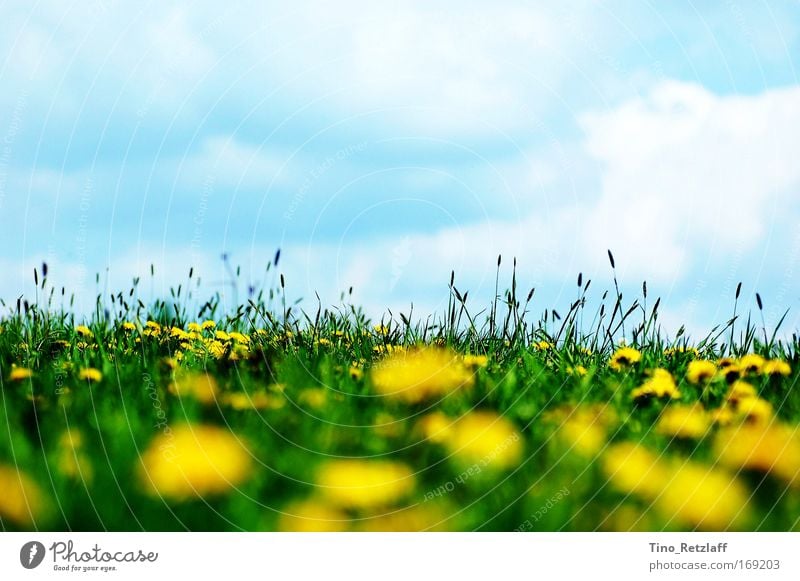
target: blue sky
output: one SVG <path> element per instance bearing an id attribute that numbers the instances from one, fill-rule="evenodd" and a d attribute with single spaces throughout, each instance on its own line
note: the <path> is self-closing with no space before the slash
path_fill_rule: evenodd
<path id="1" fill-rule="evenodd" d="M 375 315 L 386 308 L 421 313 L 441 309 L 451 268 L 476 302 L 493 292 L 496 255 L 518 258 L 520 285 L 539 289 L 536 309 L 569 304 L 578 271 L 600 290 L 611 282 L 605 249 L 613 249 L 622 283 L 630 297 L 646 278 L 652 296 L 662 295 L 668 328 L 685 321 L 696 333 L 730 316 L 734 286 L 742 279 L 748 301 L 758 289 L 772 321 L 791 306 L 790 328 L 800 324 L 800 163 L 800 91 L 797 68 L 800 51 L 800 6 L 795 2 L 548 3 L 408 2 L 301 2 L 297 3 L 121 2 L 100 1 L 5 3 L 0 26 L 0 295 L 7 300 L 32 291 L 31 268 L 46 259 L 53 281 L 77 292 L 84 305 L 93 304 L 97 271 L 111 288 L 124 288 L 154 262 L 158 276 L 151 290 L 157 296 L 184 279 L 191 265 L 202 275 L 205 291 L 224 290 L 225 271 L 219 255 L 227 251 L 247 281 L 259 282 L 277 246 L 283 249 L 282 267 L 292 295 L 333 301 L 352 284 L 355 299 Z"/>

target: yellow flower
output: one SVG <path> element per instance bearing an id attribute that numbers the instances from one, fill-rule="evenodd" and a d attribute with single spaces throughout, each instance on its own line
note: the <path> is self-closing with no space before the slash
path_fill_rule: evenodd
<path id="1" fill-rule="evenodd" d="M 449 453 L 458 461 L 464 464 L 473 464 L 485 468 L 503 470 L 517 465 L 521 459 L 524 449 L 522 436 L 510 420 L 493 412 L 487 411 L 473 411 L 459 418 L 442 432 L 442 440 Z"/>
<path id="2" fill-rule="evenodd" d="M 190 332 L 194 332 L 197 333 L 201 332 L 202 328 L 201 324 L 200 324 L 196 322 L 190 322 L 187 327 L 187 328 Z"/>
<path id="3" fill-rule="evenodd" d="M 316 341 L 316 345 L 323 346 L 327 346 L 331 345 L 331 341 L 329 339 L 325 338 L 321 338 Z"/>
<path id="4" fill-rule="evenodd" d="M 773 409 L 771 404 L 767 401 L 757 397 L 743 399 L 736 407 L 736 412 L 738 416 L 751 423 L 765 423 L 772 419 L 773 415 Z"/>
<path id="5" fill-rule="evenodd" d="M 666 518 L 677 521 L 680 525 L 698 527 L 706 530 L 719 531 L 739 527 L 747 520 L 749 512 L 748 504 L 750 493 L 740 481 L 728 473 L 690 461 L 686 461 L 671 470 L 662 490 L 654 500 L 656 509 Z"/>
<path id="6" fill-rule="evenodd" d="M 717 366 L 712 361 L 704 360 L 694 360 L 689 363 L 686 374 L 686 378 L 690 383 L 695 384 L 705 383 L 713 379 L 717 372 Z"/>
<path id="7" fill-rule="evenodd" d="M 785 377 L 791 375 L 791 366 L 785 361 L 775 359 L 766 362 L 762 369 L 762 374 L 770 376 L 775 376 L 779 375 Z"/>
<path id="8" fill-rule="evenodd" d="M 488 357 L 485 355 L 480 355 L 466 354 L 463 358 L 464 363 L 467 367 L 474 368 L 482 368 L 488 366 Z"/>
<path id="9" fill-rule="evenodd" d="M 661 490 L 669 475 L 669 471 L 663 464 L 656 455 L 640 445 L 629 442 L 624 442 L 610 447 L 603 456 L 603 470 L 613 486 L 625 493 L 635 493 L 650 498 L 655 497 Z"/>
<path id="10" fill-rule="evenodd" d="M 216 325 L 215 321 L 211 320 L 205 320 L 201 325 L 201 329 L 206 330 L 211 329 L 215 329 Z"/>
<path id="11" fill-rule="evenodd" d="M 580 364 L 576 366 L 568 366 L 566 369 L 566 374 L 582 377 L 586 376 L 588 372 L 586 368 Z"/>
<path id="12" fill-rule="evenodd" d="M 545 340 L 542 340 L 535 343 L 534 344 L 534 348 L 535 346 L 536 350 L 543 351 L 551 350 L 554 347 L 552 343 Z"/>
<path id="13" fill-rule="evenodd" d="M 352 379 L 356 380 L 360 380 L 363 376 L 363 370 L 355 364 L 349 368 L 349 374 Z"/>
<path id="14" fill-rule="evenodd" d="M 18 367 L 14 366 L 11 371 L 9 375 L 9 381 L 22 381 L 31 378 L 34 374 L 32 370 L 28 368 L 22 367 Z"/>
<path id="15" fill-rule="evenodd" d="M 730 387 L 726 396 L 726 399 L 728 403 L 734 406 L 738 405 L 743 400 L 757 397 L 757 391 L 753 385 L 744 381 L 739 380 L 734 382 Z"/>
<path id="16" fill-rule="evenodd" d="M 378 324 L 380 325 L 375 325 L 374 328 L 375 332 L 379 335 L 385 336 L 389 334 L 389 329 L 387 326 Z"/>
<path id="17" fill-rule="evenodd" d="M 298 400 L 299 402 L 317 410 L 321 409 L 327 404 L 327 391 L 322 388 L 308 388 L 300 391 L 298 395 Z"/>
<path id="18" fill-rule="evenodd" d="M 705 409 L 699 404 L 694 405 L 674 406 L 667 407 L 662 413 L 659 419 L 656 427 L 656 431 L 664 435 L 682 438 L 698 439 L 704 436 L 710 427 L 711 419 Z"/>
<path id="19" fill-rule="evenodd" d="M 93 334 L 91 330 L 85 325 L 78 325 L 75 330 L 78 334 L 84 337 L 89 338 L 93 337 Z"/>
<path id="20" fill-rule="evenodd" d="M 607 429 L 617 421 L 616 415 L 608 407 L 601 405 L 583 405 L 578 407 L 572 406 L 562 406 L 546 414 L 544 419 L 558 424 L 556 431 L 558 438 L 564 441 L 571 451 L 585 457 L 592 457 L 602 450 L 607 441 Z"/>
<path id="21" fill-rule="evenodd" d="M 132 331 L 136 330 L 136 326 L 134 323 L 130 322 L 124 322 L 122 325 L 122 329 L 126 331 Z"/>
<path id="22" fill-rule="evenodd" d="M 419 430 L 425 439 L 431 442 L 439 444 L 444 443 L 448 437 L 449 431 L 456 421 L 439 411 L 434 411 L 422 417 L 417 424 Z"/>
<path id="23" fill-rule="evenodd" d="M 645 397 L 659 397 L 680 398 L 681 394 L 678 389 L 672 376 L 669 372 L 663 369 L 654 369 L 651 373 L 651 377 L 647 380 L 638 388 L 633 390 L 631 394 L 634 399 Z"/>
<path id="24" fill-rule="evenodd" d="M 57 467 L 60 473 L 67 478 L 87 483 L 91 482 L 93 478 L 93 468 L 88 456 L 83 451 L 83 436 L 78 430 L 70 429 L 61 434 L 59 441 L 59 447 L 57 460 Z"/>
<path id="25" fill-rule="evenodd" d="M 735 469 L 750 469 L 770 473 L 796 486 L 800 486 L 800 437 L 797 429 L 774 422 L 766 424 L 751 424 L 747 423 L 721 430 L 718 434 L 714 444 L 714 450 L 721 463 Z"/>
<path id="26" fill-rule="evenodd" d="M 766 361 L 762 356 L 755 354 L 748 354 L 739 359 L 738 365 L 742 372 L 746 374 L 760 374 Z"/>
<path id="27" fill-rule="evenodd" d="M 176 374 L 168 388 L 170 393 L 178 397 L 190 397 L 205 405 L 211 404 L 215 402 L 219 391 L 218 385 L 216 380 L 211 374 L 205 373 L 186 372 Z"/>
<path id="28" fill-rule="evenodd" d="M 79 372 L 78 376 L 80 380 L 89 382 L 94 383 L 101 381 L 103 376 L 101 372 L 94 368 L 82 368 Z"/>
<path id="29" fill-rule="evenodd" d="M 620 371 L 640 361 L 641 359 L 641 353 L 636 349 L 629 347 L 620 347 L 612 356 L 609 361 L 609 367 L 613 370 Z"/>
<path id="30" fill-rule="evenodd" d="M 20 527 L 29 528 L 36 524 L 36 520 L 44 511 L 44 497 L 38 485 L 24 473 L 10 466 L 0 465 L 0 520 L 7 520 Z"/>
<path id="31" fill-rule="evenodd" d="M 241 333 L 237 332 L 229 332 L 228 335 L 230 339 L 236 342 L 241 344 L 246 345 L 250 343 L 250 337 Z"/>
<path id="32" fill-rule="evenodd" d="M 285 401 L 282 397 L 266 393 L 265 391 L 255 391 L 250 393 L 240 392 L 225 393 L 222 398 L 222 402 L 226 405 L 238 411 L 250 410 L 277 409 L 284 407 Z"/>
<path id="33" fill-rule="evenodd" d="M 379 460 L 357 460 L 333 460 L 325 463 L 319 471 L 317 477 L 320 495 L 335 506 L 350 509 L 372 509 L 391 505 L 409 495 L 415 488 L 415 475 L 409 467 L 399 462 Z"/>
<path id="34" fill-rule="evenodd" d="M 350 520 L 345 512 L 316 499 L 309 499 L 292 503 L 283 509 L 279 518 L 277 529 L 282 532 L 336 532 L 348 530 L 350 524 Z"/>
<path id="35" fill-rule="evenodd" d="M 140 483 L 148 494 L 178 500 L 185 500 L 197 496 L 202 497 L 226 492 L 242 483 L 250 475 L 252 466 L 250 454 L 241 442 L 229 431 L 215 426 L 186 424 L 177 426 L 155 438 L 142 456 L 138 474 Z"/>
<path id="36" fill-rule="evenodd" d="M 410 404 L 417 403 L 426 399 L 443 396 L 462 388 L 470 388 L 474 380 L 473 376 L 456 355 L 447 350 L 427 347 L 407 351 L 400 351 L 388 357 L 376 365 L 371 372 L 372 385 L 379 394 Z"/>

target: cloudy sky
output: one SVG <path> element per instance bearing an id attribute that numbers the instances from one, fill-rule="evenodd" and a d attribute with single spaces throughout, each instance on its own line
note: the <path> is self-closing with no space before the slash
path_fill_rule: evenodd
<path id="1" fill-rule="evenodd" d="M 423 313 L 443 308 L 451 268 L 477 304 L 493 292 L 496 255 L 518 259 L 520 286 L 538 288 L 536 308 L 563 307 L 574 297 L 578 271 L 600 291 L 612 281 L 605 249 L 614 251 L 620 280 L 630 296 L 646 279 L 652 295 L 662 295 L 667 325 L 685 322 L 698 332 L 729 317 L 735 285 L 741 279 L 747 302 L 759 290 L 771 321 L 791 307 L 790 328 L 800 325 L 800 87 L 798 83 L 800 7 L 796 2 L 671 2 L 653 6 L 640 2 L 345 2 L 142 2 L 54 1 L 3 4 L 0 34 L 0 294 L 7 302 L 32 291 L 32 268 L 45 260 L 56 284 L 65 284 L 87 305 L 93 304 L 97 271 L 103 288 L 124 288 L 154 262 L 157 276 L 146 292 L 161 296 L 195 267 L 207 292 L 226 290 L 223 251 L 241 268 L 244 283 L 261 284 L 266 263 L 279 247 L 290 294 L 332 302 L 352 284 L 356 301 L 375 314 L 386 308 Z"/>

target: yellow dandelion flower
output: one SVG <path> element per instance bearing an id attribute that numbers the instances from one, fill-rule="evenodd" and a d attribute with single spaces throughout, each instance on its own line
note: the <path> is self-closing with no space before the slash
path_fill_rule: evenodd
<path id="1" fill-rule="evenodd" d="M 324 408 L 327 402 L 327 390 L 322 388 L 308 388 L 300 391 L 298 395 L 298 401 L 302 404 L 306 405 L 311 408 L 318 410 Z"/>
<path id="2" fill-rule="evenodd" d="M 705 383 L 713 379 L 717 372 L 717 367 L 712 361 L 706 360 L 694 360 L 689 363 L 686 374 L 686 377 L 689 382 L 693 384 L 700 384 Z"/>
<path id="3" fill-rule="evenodd" d="M 777 359 L 773 359 L 765 363 L 762 369 L 762 374 L 769 376 L 782 376 L 786 377 L 791 375 L 791 367 L 787 362 Z"/>
<path id="4" fill-rule="evenodd" d="M 216 379 L 208 373 L 185 372 L 176 374 L 170 383 L 168 389 L 171 394 L 181 398 L 192 398 L 205 405 L 213 404 L 216 400 L 219 392 L 219 388 Z"/>
<path id="5" fill-rule="evenodd" d="M 238 332 L 229 332 L 228 335 L 230 339 L 238 343 L 246 345 L 250 343 L 251 340 L 249 336 Z"/>
<path id="6" fill-rule="evenodd" d="M 231 336 L 226 332 L 221 330 L 217 330 L 214 335 L 217 340 L 220 341 L 226 342 L 231 340 Z"/>
<path id="7" fill-rule="evenodd" d="M 83 337 L 88 338 L 94 337 L 93 336 L 93 334 L 89 327 L 85 325 L 80 325 L 75 328 L 77 333 Z"/>
<path id="8" fill-rule="evenodd" d="M 714 444 L 714 450 L 721 463 L 735 469 L 750 469 L 769 473 L 796 486 L 800 486 L 800 436 L 796 428 L 774 422 L 765 424 L 753 424 L 747 423 L 720 430 Z"/>
<path id="9" fill-rule="evenodd" d="M 605 405 L 584 405 L 578 406 L 564 405 L 546 413 L 543 419 L 556 424 L 556 435 L 558 440 L 563 442 L 570 450 L 582 456 L 591 457 L 595 455 L 606 445 L 608 428 L 617 422 L 616 414 Z"/>
<path id="10" fill-rule="evenodd" d="M 359 366 L 354 364 L 349 369 L 349 374 L 351 378 L 355 380 L 359 380 L 363 378 L 363 370 Z"/>
<path id="11" fill-rule="evenodd" d="M 750 493 L 740 481 L 726 472 L 688 461 L 671 470 L 662 490 L 654 500 L 656 509 L 666 517 L 683 525 L 696 527 L 707 530 L 720 531 L 740 527 L 748 518 L 749 513 L 748 504 Z"/>
<path id="12" fill-rule="evenodd" d="M 75 429 L 69 429 L 64 432 L 59 439 L 59 447 L 57 459 L 57 468 L 60 473 L 67 478 L 74 480 L 79 480 L 86 483 L 92 482 L 93 476 L 93 468 L 88 456 L 82 451 L 83 445 L 83 436 L 81 432 Z"/>
<path id="13" fill-rule="evenodd" d="M 753 385 L 747 382 L 739 380 L 734 382 L 730 387 L 726 396 L 726 401 L 735 407 L 742 401 L 748 399 L 757 397 L 757 390 Z"/>
<path id="14" fill-rule="evenodd" d="M 636 349 L 629 347 L 620 347 L 612 356 L 609 361 L 609 367 L 615 371 L 620 371 L 640 361 L 641 359 L 641 353 Z"/>
<path id="15" fill-rule="evenodd" d="M 136 326 L 134 323 L 126 321 L 127 322 L 123 322 L 122 327 L 122 329 L 129 332 L 134 331 L 136 330 Z"/>
<path id="16" fill-rule="evenodd" d="M 198 333 L 202 331 L 202 325 L 196 322 L 190 322 L 187 327 L 188 331 Z"/>
<path id="17" fill-rule="evenodd" d="M 14 366 L 11 371 L 9 375 L 9 381 L 22 381 L 26 379 L 30 379 L 34 374 L 32 370 L 28 368 L 22 367 L 18 367 Z"/>
<path id="18" fill-rule="evenodd" d="M 449 436 L 450 430 L 456 421 L 440 411 L 435 411 L 425 415 L 417 423 L 417 427 L 425 439 L 431 442 L 439 444 L 444 443 Z"/>
<path id="19" fill-rule="evenodd" d="M 649 397 L 661 398 L 666 397 L 676 399 L 682 397 L 671 374 L 667 370 L 661 369 L 654 369 L 651 373 L 651 377 L 647 380 L 638 388 L 633 390 L 631 394 L 634 399 Z"/>
<path id="20" fill-rule="evenodd" d="M 350 520 L 344 511 L 316 499 L 310 499 L 292 503 L 281 510 L 277 528 L 280 532 L 337 532 L 349 530 Z"/>
<path id="21" fill-rule="evenodd" d="M 552 350 L 554 347 L 553 343 L 545 340 L 542 340 L 535 343 L 534 344 L 535 349 L 539 351 L 543 351 Z"/>
<path id="22" fill-rule="evenodd" d="M 736 412 L 738 416 L 751 423 L 767 423 L 773 418 L 773 409 L 771 404 L 766 400 L 756 397 L 752 397 L 743 400 L 738 403 L 736 407 Z"/>
<path id="23" fill-rule="evenodd" d="M 102 373 L 98 369 L 92 368 L 83 368 L 79 370 L 78 377 L 80 380 L 85 381 L 92 383 L 100 382 L 103 377 Z"/>
<path id="24" fill-rule="evenodd" d="M 760 374 L 765 364 L 765 360 L 762 356 L 755 354 L 749 354 L 739 358 L 738 365 L 741 371 L 745 374 Z"/>
<path id="25" fill-rule="evenodd" d="M 207 330 L 216 328 L 216 322 L 212 320 L 205 320 L 201 325 L 201 329 L 203 330 Z"/>
<path id="26" fill-rule="evenodd" d="M 20 527 L 29 528 L 36 524 L 36 519 L 43 515 L 45 508 L 43 494 L 39 487 L 29 476 L 13 467 L 4 465 L 0 465 L 0 511 L 0 519 L 9 521 Z"/>
<path id="27" fill-rule="evenodd" d="M 329 339 L 325 338 L 319 338 L 315 343 L 320 346 L 329 346 L 331 345 L 331 341 Z"/>
<path id="28" fill-rule="evenodd" d="M 269 394 L 264 391 L 255 391 L 250 393 L 240 392 L 225 393 L 221 398 L 223 403 L 235 410 L 239 411 L 252 410 L 279 409 L 285 406 L 285 400 L 283 397 Z"/>
<path id="29" fill-rule="evenodd" d="M 698 439 L 704 436 L 707 432 L 711 423 L 711 419 L 705 409 L 700 404 L 694 405 L 680 405 L 667 407 L 662 413 L 656 426 L 656 431 L 661 434 L 673 437 L 692 439 Z"/>
<path id="30" fill-rule="evenodd" d="M 399 462 L 378 460 L 333 460 L 324 464 L 319 471 L 316 480 L 321 496 L 337 507 L 352 509 L 372 509 L 389 506 L 401 500 L 413 491 L 416 483 L 414 474 L 408 466 Z"/>
<path id="31" fill-rule="evenodd" d="M 474 368 L 482 368 L 488 366 L 488 357 L 485 355 L 479 355 L 467 354 L 463 356 L 464 363 L 467 367 Z"/>
<path id="32" fill-rule="evenodd" d="M 504 470 L 517 465 L 522 458 L 524 447 L 522 436 L 511 421 L 491 411 L 473 411 L 459 418 L 445 431 L 444 444 L 452 456 L 461 463 L 478 465 L 482 467 Z"/>
<path id="33" fill-rule="evenodd" d="M 186 424 L 177 426 L 155 438 L 142 456 L 138 474 L 140 484 L 149 495 L 166 497 L 178 501 L 224 493 L 244 482 L 251 473 L 252 464 L 250 454 L 241 442 L 229 431 L 215 426 Z"/>
<path id="34" fill-rule="evenodd" d="M 389 334 L 389 327 L 382 325 L 378 324 L 380 325 L 375 325 L 374 328 L 375 332 L 379 335 L 385 336 Z"/>
<path id="35" fill-rule="evenodd" d="M 634 493 L 649 497 L 655 497 L 661 490 L 669 475 L 669 470 L 657 456 L 639 444 L 626 442 L 610 446 L 603 456 L 603 469 L 611 484 L 619 490 L 625 493 Z"/>
<path id="36" fill-rule="evenodd" d="M 582 377 L 586 376 L 588 372 L 586 368 L 582 365 L 578 365 L 574 366 L 568 366 L 566 369 L 566 373 L 573 376 Z"/>
<path id="37" fill-rule="evenodd" d="M 407 351 L 400 351 L 383 360 L 371 369 L 372 385 L 379 394 L 410 404 L 417 403 L 426 399 L 443 396 L 462 388 L 472 387 L 474 377 L 457 356 L 448 350 L 426 347 Z"/>

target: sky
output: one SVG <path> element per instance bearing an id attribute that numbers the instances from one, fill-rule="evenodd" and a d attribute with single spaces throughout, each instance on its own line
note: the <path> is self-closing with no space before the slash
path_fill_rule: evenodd
<path id="1" fill-rule="evenodd" d="M 264 268 L 279 247 L 288 293 L 307 304 L 334 303 L 352 285 L 354 301 L 376 317 L 386 310 L 424 315 L 444 309 L 451 269 L 476 310 L 493 294 L 497 256 L 502 254 L 501 281 L 508 281 L 513 256 L 520 287 L 537 289 L 533 310 L 565 309 L 575 297 L 577 273 L 592 281 L 597 295 L 613 283 L 606 250 L 612 249 L 624 295 L 633 297 L 646 279 L 651 297 L 661 296 L 665 329 L 684 324 L 697 335 L 730 318 L 736 284 L 741 281 L 746 306 L 759 291 L 769 325 L 788 308 L 787 330 L 800 327 L 800 84 L 800 5 L 796 2 L 427 2 L 141 2 L 50 0 L 0 3 L 0 295 L 8 304 L 21 295 L 34 297 L 32 268 L 47 261 L 50 281 L 77 294 L 77 309 L 90 309 L 97 291 L 128 289 L 133 276 L 143 276 L 143 298 L 164 296 L 194 269 L 203 293 L 221 292 L 230 305 L 243 295 L 233 295 L 223 252 L 248 286 L 274 283 Z"/>

